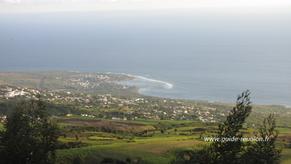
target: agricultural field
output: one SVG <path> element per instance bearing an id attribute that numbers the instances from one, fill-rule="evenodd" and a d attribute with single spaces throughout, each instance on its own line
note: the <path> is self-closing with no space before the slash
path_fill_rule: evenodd
<path id="1" fill-rule="evenodd" d="M 93 161 L 103 162 L 118 161 L 137 163 L 170 163 L 175 157 L 175 153 L 182 150 L 195 149 L 199 149 L 210 143 L 208 143 L 203 140 L 203 136 L 211 136 L 212 132 L 216 129 L 216 124 L 207 124 L 199 122 L 189 121 L 157 121 L 153 120 L 125 121 L 99 120 L 69 119 L 58 118 L 58 121 L 62 128 L 66 129 L 65 136 L 60 137 L 60 141 L 69 145 L 75 143 L 75 147 L 68 149 L 61 149 L 57 151 L 57 163 L 67 164 L 76 161 L 87 163 L 91 163 Z M 291 132 L 290 128 L 279 128 L 279 133 L 280 132 L 278 145 L 282 148 L 282 163 L 285 164 L 289 163 L 291 159 L 291 150 L 290 146 Z M 245 131 L 251 133 L 251 128 Z M 108 125 L 110 125 L 110 129 L 108 129 Z"/>
<path id="2" fill-rule="evenodd" d="M 0 131 L 4 129 L 3 125 L 4 124 L 0 123 Z"/>
<path id="3" fill-rule="evenodd" d="M 211 143 L 204 141 L 204 137 L 211 137 L 216 131 L 219 123 L 223 122 L 235 104 L 203 101 L 172 99 L 147 96 L 139 94 L 135 87 L 122 86 L 119 82 L 123 80 L 129 80 L 133 78 L 125 75 L 94 73 L 64 72 L 20 73 L 0 73 L 0 121 L 4 122 L 8 115 L 12 112 L 16 103 L 28 99 L 37 99 L 40 95 L 52 119 L 60 129 L 59 145 L 56 155 L 56 163 L 62 164 L 81 163 L 140 163 L 163 164 L 169 163 L 175 158 L 177 153 L 184 150 L 201 149 Z M 291 108 L 275 105 L 258 105 L 254 104 L 253 109 L 244 126 L 243 132 L 245 136 L 254 136 L 263 119 L 273 112 L 275 116 L 279 134 L 277 144 L 282 150 L 282 163 L 287 164 L 291 162 Z M 3 130 L 3 124 L 0 123 L 0 130 Z"/>

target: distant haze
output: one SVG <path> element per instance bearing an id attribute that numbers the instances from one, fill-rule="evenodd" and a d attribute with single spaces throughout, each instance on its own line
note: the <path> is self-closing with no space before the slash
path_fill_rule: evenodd
<path id="1" fill-rule="evenodd" d="M 147 0 L 148 10 L 119 9 L 113 10 L 105 4 L 101 7 L 107 6 L 107 10 L 99 10 L 77 11 L 64 11 L 63 8 L 55 12 L 36 7 L 26 6 L 20 10 L 17 4 L 9 4 L 10 7 L 0 11 L 0 71 L 47 70 L 67 70 L 115 72 L 121 72 L 144 76 L 148 78 L 165 81 L 174 87 L 162 88 L 151 88 L 143 90 L 144 94 L 167 97 L 233 102 L 235 95 L 246 89 L 250 89 L 253 93 L 253 98 L 256 103 L 291 105 L 291 22 L 291 11 L 289 5 L 282 5 L 277 1 L 273 8 L 271 4 L 276 2 L 266 0 L 261 7 L 258 0 L 254 3 L 238 1 L 245 5 L 234 4 L 230 7 L 215 6 L 216 3 L 208 3 L 211 7 L 182 8 L 153 9 Z M 144 1 L 134 1 L 135 5 Z M 258 7 L 247 7 L 251 4 Z M 109 3 L 117 3 L 116 0 Z M 287 1 L 281 1 L 287 4 Z"/>
<path id="2" fill-rule="evenodd" d="M 274 11 L 279 11 L 283 8 L 284 9 L 290 9 L 291 4 L 291 0 L 0 0 L 0 12 L 41 12 L 68 11 L 92 11 L 109 10 L 145 10 L 168 9 L 190 9 L 199 10 L 201 9 L 210 11 L 223 10 L 233 10 L 237 12 L 239 11 L 244 13 L 250 10 L 261 10 L 263 11 L 267 9 Z"/>

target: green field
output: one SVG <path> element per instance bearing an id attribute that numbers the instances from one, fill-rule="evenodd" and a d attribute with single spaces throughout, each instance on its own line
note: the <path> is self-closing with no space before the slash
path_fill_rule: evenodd
<path id="1" fill-rule="evenodd" d="M 0 123 L 0 131 L 4 129 L 2 128 L 4 128 L 2 123 Z"/>
<path id="2" fill-rule="evenodd" d="M 175 157 L 175 152 L 188 149 L 199 149 L 208 144 L 201 139 L 201 136 L 206 136 L 210 135 L 212 130 L 216 127 L 214 124 L 206 124 L 198 122 L 184 121 L 157 121 L 151 120 L 123 121 L 101 120 L 91 120 L 90 125 L 87 120 L 78 121 L 71 119 L 77 123 L 69 124 L 62 124 L 63 120 L 61 119 L 62 128 L 66 129 L 66 137 L 61 137 L 60 140 L 63 143 L 72 143 L 76 142 L 81 144 L 74 148 L 57 150 L 57 163 L 66 164 L 78 161 L 78 162 L 85 163 L 100 162 L 106 160 L 134 161 L 137 163 L 152 163 L 157 164 L 170 163 Z M 286 148 L 285 144 L 290 141 L 288 140 L 291 136 L 291 132 L 289 128 L 279 128 L 280 133 L 278 145 L 283 148 L 282 157 L 282 163 L 286 164 L 291 162 L 291 149 Z M 99 129 L 93 129 L 97 125 L 95 121 L 105 126 L 110 121 L 114 130 L 114 126 L 124 126 L 123 124 L 130 126 L 125 126 L 130 129 L 133 126 L 145 130 L 145 127 L 154 127 L 157 129 L 146 132 L 148 134 L 139 134 L 140 130 L 130 131 L 127 129 L 123 129 L 120 131 L 105 132 Z M 166 129 L 162 133 L 157 127 L 162 127 Z M 249 129 L 245 131 L 249 133 L 253 131 Z M 84 124 L 86 129 L 82 129 Z"/>
<path id="3" fill-rule="evenodd" d="M 19 100 L 35 98 L 40 93 L 49 113 L 57 123 L 61 130 L 60 144 L 57 151 L 57 163 L 63 164 L 80 163 L 128 163 L 152 163 L 157 164 L 170 163 L 175 157 L 177 152 L 192 149 L 199 149 L 209 144 L 202 139 L 205 137 L 211 137 L 215 132 L 219 123 L 223 122 L 235 104 L 214 102 L 162 98 L 140 95 L 135 87 L 125 87 L 116 82 L 130 79 L 130 77 L 122 75 L 95 73 L 60 72 L 29 72 L 25 73 L 9 72 L 2 72 L 0 75 L 0 117 L 7 116 L 13 111 L 15 105 Z M 252 112 L 246 121 L 243 131 L 245 136 L 254 136 L 254 132 L 261 124 L 263 119 L 267 117 L 270 113 L 275 113 L 277 129 L 279 134 L 277 145 L 282 148 L 282 163 L 286 164 L 291 163 L 291 108 L 278 105 L 258 105 L 254 104 Z M 0 122 L 0 130 L 3 130 L 3 126 Z M 25 93 L 22 97 L 18 95 Z"/>
<path id="4" fill-rule="evenodd" d="M 63 144 L 68 146 L 58 150 L 56 162 L 60 164 L 81 163 L 100 163 L 106 161 L 112 162 L 112 160 L 119 161 L 129 161 L 132 163 L 141 163 L 164 164 L 170 163 L 175 157 L 176 152 L 183 150 L 201 149 L 202 148 L 209 143 L 205 142 L 201 137 L 211 135 L 211 131 L 216 128 L 216 124 L 207 124 L 199 122 L 186 121 L 160 120 L 162 121 L 148 120 L 126 121 L 98 120 L 94 119 L 65 118 L 56 118 L 57 121 L 64 134 L 58 140 Z M 282 148 L 282 153 L 281 164 L 289 164 L 291 161 L 291 148 L 290 146 L 291 132 L 290 128 L 284 128 L 280 127 L 278 129 L 280 133 L 278 145 Z M 117 126 L 121 126 L 125 128 L 110 132 L 105 129 L 95 127 L 102 126 L 106 127 L 108 122 L 113 130 Z M 245 133 L 251 133 L 253 129 L 246 129 Z M 162 132 L 158 129 L 161 127 L 167 129 Z M 0 129 L 3 130 L 3 124 L 0 124 Z M 147 129 L 151 129 L 145 133 L 141 133 Z M 134 127 L 136 130 L 128 130 Z M 71 120 L 70 124 L 66 123 L 69 120 Z"/>

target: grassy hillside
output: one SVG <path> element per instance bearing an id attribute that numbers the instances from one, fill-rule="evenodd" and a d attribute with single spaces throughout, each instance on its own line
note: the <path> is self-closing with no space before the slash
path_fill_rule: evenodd
<path id="1" fill-rule="evenodd" d="M 188 149 L 199 149 L 210 143 L 204 141 L 204 137 L 210 137 L 216 130 L 219 123 L 224 120 L 233 106 L 233 104 L 220 103 L 212 103 L 204 101 L 182 100 L 161 98 L 145 96 L 138 94 L 136 88 L 127 87 L 118 84 L 118 81 L 127 80 L 131 78 L 124 75 L 93 73 L 66 72 L 18 73 L 13 72 L 7 73 L 0 73 L 0 117 L 5 119 L 4 115 L 9 115 L 18 101 L 25 99 L 34 99 L 40 94 L 48 109 L 48 111 L 61 129 L 60 145 L 57 151 L 57 163 L 63 164 L 80 163 L 151 163 L 162 164 L 171 162 L 174 158 L 176 152 Z M 278 129 L 280 133 L 278 139 L 278 144 L 282 149 L 282 163 L 286 164 L 291 162 L 291 109 L 283 106 L 269 105 L 254 105 L 253 111 L 248 118 L 243 131 L 245 136 L 254 136 L 255 129 L 259 127 L 264 117 L 271 113 L 275 113 Z M 0 122 L 0 130 L 4 128 Z"/>
<path id="2" fill-rule="evenodd" d="M 133 121 L 129 122 L 125 121 L 99 120 L 94 119 L 89 121 L 80 119 L 76 120 L 75 118 L 71 120 L 70 124 L 64 123 L 68 120 L 58 119 L 59 123 L 65 131 L 66 136 L 61 136 L 60 141 L 67 144 L 80 143 L 74 148 L 57 150 L 57 161 L 62 164 L 71 163 L 75 161 L 80 161 L 84 163 L 94 163 L 93 161 L 103 162 L 107 160 L 126 161 L 134 161 L 138 163 L 149 163 L 164 164 L 171 162 L 174 158 L 177 151 L 188 149 L 199 149 L 210 143 L 203 141 L 203 136 L 210 136 L 216 128 L 216 124 L 207 124 L 199 122 L 181 121 L 166 121 L 144 120 Z M 291 132 L 290 128 L 279 128 L 280 134 L 278 145 L 283 148 L 282 159 L 282 163 L 288 163 L 291 159 L 291 149 L 287 147 L 290 144 Z M 252 129 L 246 129 L 245 133 L 251 135 L 253 131 Z M 109 121 L 112 128 L 110 130 L 105 128 Z M 159 127 L 167 127 L 162 132 Z M 118 130 L 119 127 L 127 127 Z M 95 126 L 97 122 L 99 126 Z"/>

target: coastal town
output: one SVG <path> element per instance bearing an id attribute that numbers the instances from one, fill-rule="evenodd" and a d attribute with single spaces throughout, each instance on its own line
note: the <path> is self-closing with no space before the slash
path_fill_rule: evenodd
<path id="1" fill-rule="evenodd" d="M 161 119 L 178 120 L 191 120 L 195 119 L 204 122 L 217 122 L 225 113 L 217 114 L 216 108 L 206 107 L 202 108 L 194 104 L 188 104 L 178 100 L 148 97 L 144 96 L 132 98 L 123 98 L 114 96 L 111 94 L 94 94 L 74 93 L 70 92 L 41 90 L 29 88 L 25 88 L 6 86 L 1 85 L 0 88 L 0 99 L 5 100 L 20 98 L 32 99 L 36 99 L 40 94 L 42 99 L 50 103 L 69 105 L 73 105 L 80 109 L 80 111 L 88 111 L 77 114 L 82 117 L 91 117 L 93 118 L 98 117 L 116 120 L 125 120 L 146 119 L 163 120 Z M 65 115 L 69 117 L 77 113 L 66 113 Z"/>
<path id="2" fill-rule="evenodd" d="M 232 108 L 232 104 L 213 103 L 204 101 L 185 100 L 146 96 L 138 93 L 138 88 L 134 86 L 129 86 L 119 82 L 133 79 L 135 77 L 124 74 L 98 73 L 63 72 L 50 72 L 46 73 L 1 73 L 0 86 L 0 112 L 1 120 L 5 119 L 6 115 L 5 111 L 1 111 L 1 105 L 5 107 L 5 103 L 17 99 L 38 99 L 39 97 L 46 102 L 48 106 L 54 106 L 53 110 L 48 111 L 53 115 L 64 117 L 75 117 L 116 120 L 188 120 L 199 121 L 205 123 L 213 123 L 218 122 L 224 119 Z M 275 105 L 274 109 L 281 112 L 282 117 L 289 115 L 291 113 L 283 107 L 276 107 Z M 267 112 L 259 110 L 253 112 L 262 115 Z M 268 107 L 270 112 L 274 112 L 273 107 Z"/>

